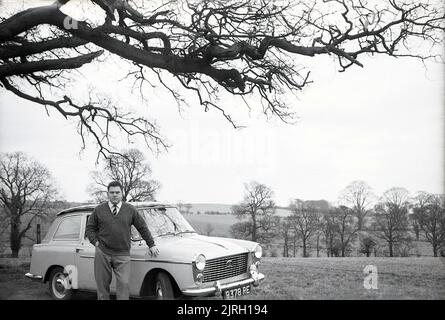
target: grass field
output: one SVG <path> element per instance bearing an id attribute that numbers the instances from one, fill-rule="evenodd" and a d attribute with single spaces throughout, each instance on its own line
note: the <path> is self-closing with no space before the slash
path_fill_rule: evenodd
<path id="1" fill-rule="evenodd" d="M 438 258 L 279 258 L 271 258 L 267 257 L 262 260 L 261 270 L 266 276 L 260 287 L 254 289 L 252 295 L 243 297 L 241 299 L 280 300 L 291 299 L 295 300 L 304 299 L 436 299 L 445 300 L 445 261 Z M 30 281 L 24 277 L 24 273 L 28 272 L 29 264 L 0 264 L 0 265 L 0 299 L 35 299 L 42 300 L 50 299 L 47 286 L 40 283 Z M 378 289 L 368 290 L 363 287 L 364 275 L 363 270 L 366 265 L 376 265 L 378 273 Z M 83 293 L 76 299 L 95 299 L 95 294 Z"/>
<path id="2" fill-rule="evenodd" d="M 426 258 L 264 258 L 262 263 L 261 270 L 267 277 L 261 286 L 255 290 L 254 294 L 245 298 L 252 299 L 368 299 L 445 299 L 445 260 L 438 258 L 431 258 Z M 376 265 L 378 273 L 378 289 L 370 290 L 364 288 L 363 283 L 365 276 L 363 270 L 366 265 Z"/>

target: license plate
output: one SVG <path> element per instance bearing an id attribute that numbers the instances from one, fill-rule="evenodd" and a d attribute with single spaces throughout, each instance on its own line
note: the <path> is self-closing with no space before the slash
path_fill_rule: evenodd
<path id="1" fill-rule="evenodd" d="M 240 296 L 247 295 L 251 293 L 251 285 L 245 285 L 247 286 L 243 286 L 232 289 L 224 290 L 222 293 L 223 298 L 226 299 L 232 299 L 236 298 Z"/>

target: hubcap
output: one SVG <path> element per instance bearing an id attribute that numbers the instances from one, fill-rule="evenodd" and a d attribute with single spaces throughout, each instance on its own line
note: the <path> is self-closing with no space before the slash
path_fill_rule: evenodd
<path id="1" fill-rule="evenodd" d="M 53 292 L 56 298 L 61 299 L 62 299 L 66 296 L 67 290 L 65 287 L 66 278 L 64 274 L 59 272 L 57 273 L 56 273 L 53 279 L 52 286 Z"/>

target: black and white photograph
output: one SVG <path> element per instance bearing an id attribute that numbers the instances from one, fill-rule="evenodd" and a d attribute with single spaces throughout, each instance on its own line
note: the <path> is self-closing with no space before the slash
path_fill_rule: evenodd
<path id="1" fill-rule="evenodd" d="M 170 311 L 180 319 L 192 316 L 197 319 L 246 315 L 267 319 L 270 300 L 445 300 L 444 78 L 445 5 L 437 0 L 0 0 L 0 300 L 133 300 L 176 300 Z M 153 307 L 162 302 L 145 301 Z"/>

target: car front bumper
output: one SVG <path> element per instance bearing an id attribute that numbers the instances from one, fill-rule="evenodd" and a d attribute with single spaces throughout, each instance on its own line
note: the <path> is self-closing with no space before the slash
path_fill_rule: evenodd
<path id="1" fill-rule="evenodd" d="M 214 285 L 210 287 L 200 288 L 194 288 L 186 289 L 182 290 L 182 293 L 187 296 L 208 296 L 217 295 L 217 296 L 221 294 L 223 290 L 231 289 L 246 285 L 253 284 L 255 287 L 259 285 L 259 282 L 265 278 L 264 274 L 260 273 L 255 273 L 257 274 L 251 276 L 250 278 L 225 284 L 221 284 L 220 281 L 215 281 Z"/>

